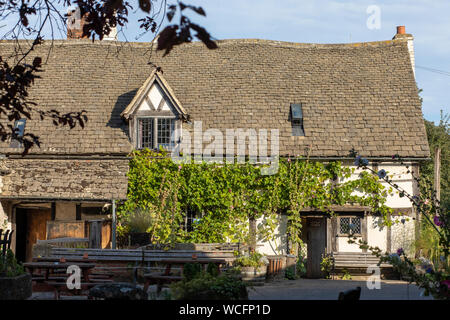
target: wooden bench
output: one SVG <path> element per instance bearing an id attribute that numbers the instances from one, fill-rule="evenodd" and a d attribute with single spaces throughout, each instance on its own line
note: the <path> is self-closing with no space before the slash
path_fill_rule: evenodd
<path id="1" fill-rule="evenodd" d="M 80 283 L 80 289 L 69 289 L 67 286 L 66 282 L 50 281 L 45 281 L 44 283 L 48 286 L 53 288 L 55 295 L 55 300 L 59 300 L 60 298 L 61 292 L 69 293 L 73 295 L 82 295 L 82 292 L 89 289 L 90 288 L 99 284 L 100 283 L 92 282 L 84 283 Z"/>
<path id="2" fill-rule="evenodd" d="M 332 255 L 333 262 L 332 273 L 331 271 L 333 277 L 339 273 L 343 273 L 345 269 L 351 274 L 368 276 L 367 268 L 371 266 L 377 266 L 386 273 L 394 271 L 392 265 L 383 263 L 378 266 L 379 261 L 380 259 L 374 255 L 370 253 L 356 252 L 333 252 Z"/>
<path id="3" fill-rule="evenodd" d="M 161 290 L 163 284 L 175 282 L 180 281 L 182 280 L 182 276 L 167 275 L 164 273 L 146 273 L 148 274 L 144 274 L 145 282 L 144 287 L 144 291 L 147 292 L 149 285 L 156 284 L 157 286 L 157 292 L 158 294 Z"/>

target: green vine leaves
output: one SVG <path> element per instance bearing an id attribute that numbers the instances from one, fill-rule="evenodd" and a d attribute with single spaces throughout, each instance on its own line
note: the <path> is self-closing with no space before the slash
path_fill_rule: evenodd
<path id="1" fill-rule="evenodd" d="M 385 204 L 388 192 L 375 176 L 363 172 L 356 178 L 351 178 L 353 170 L 339 162 L 324 163 L 305 159 L 281 159 L 278 173 L 270 176 L 261 176 L 259 167 L 248 163 L 240 164 L 175 164 L 164 151 L 158 152 L 147 150 L 133 151 L 129 173 L 128 200 L 119 206 L 118 215 L 122 233 L 126 231 L 125 218 L 137 209 L 144 209 L 154 216 L 154 222 L 148 230 L 154 243 L 191 242 L 233 242 L 250 243 L 249 220 L 257 220 L 257 237 L 259 241 L 275 240 L 281 217 L 285 216 L 287 220 L 287 231 L 291 244 L 301 244 L 301 211 L 314 210 L 328 214 L 333 214 L 332 205 L 357 204 L 367 206 L 387 217 L 391 210 Z M 196 213 L 192 226 L 192 231 L 188 232 L 182 227 L 188 211 Z"/>

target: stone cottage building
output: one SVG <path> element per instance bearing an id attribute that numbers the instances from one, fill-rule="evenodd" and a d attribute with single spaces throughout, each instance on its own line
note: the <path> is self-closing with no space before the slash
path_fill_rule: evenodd
<path id="1" fill-rule="evenodd" d="M 185 137 L 173 135 L 177 128 L 193 133 L 196 122 L 201 122 L 203 132 L 212 129 L 225 133 L 226 129 L 278 129 L 279 157 L 302 157 L 308 152 L 311 159 L 321 161 L 340 160 L 350 167 L 354 164 L 348 153 L 353 148 L 371 161 L 371 165 L 395 174 L 394 181 L 410 193 L 417 193 L 417 186 L 405 167 L 392 162 L 392 155 L 399 154 L 417 173 L 419 162 L 429 158 L 429 150 L 414 73 L 413 37 L 399 28 L 397 35 L 390 41 L 343 44 L 305 44 L 266 40 L 244 39 L 218 41 L 219 49 L 209 50 L 201 43 L 185 44 L 177 47 L 167 56 L 154 52 L 150 54 L 148 43 L 129 43 L 72 39 L 43 43 L 32 55 L 48 56 L 41 75 L 30 90 L 30 97 L 40 109 L 56 109 L 62 112 L 86 110 L 89 119 L 84 128 L 55 127 L 50 120 L 39 121 L 37 116 L 25 121 L 24 130 L 38 135 L 43 143 L 40 148 L 34 147 L 27 156 L 21 157 L 22 149 L 7 142 L 0 145 L 0 196 L 2 212 L 11 228 L 16 230 L 13 247 L 22 259 L 30 256 L 31 245 L 38 239 L 60 236 L 84 237 L 83 221 L 95 219 L 113 220 L 113 202 L 126 198 L 128 161 L 127 156 L 134 148 L 175 148 Z M 310 255 L 320 255 L 324 252 L 359 252 L 359 248 L 348 244 L 342 231 L 350 223 L 357 226 L 358 236 L 387 251 L 394 250 L 400 243 L 404 247 L 414 239 L 416 213 L 407 199 L 397 196 L 388 197 L 388 205 L 412 219 L 389 229 L 378 225 L 380 217 L 371 215 L 369 208 L 350 206 L 335 208 L 339 216 L 329 220 L 317 212 L 304 212 L 308 246 L 316 248 Z M 273 243 L 260 243 L 259 251 L 269 254 L 286 253 L 282 223 L 278 240 Z M 1 41 L 0 56 L 6 56 L 14 50 L 15 42 Z M 110 247 L 111 232 L 105 228 L 103 248 Z M 150 61 L 163 69 L 159 72 Z"/>

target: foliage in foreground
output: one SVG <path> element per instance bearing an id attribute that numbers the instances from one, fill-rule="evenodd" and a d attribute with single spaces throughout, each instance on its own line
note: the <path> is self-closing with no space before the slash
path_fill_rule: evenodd
<path id="1" fill-rule="evenodd" d="M 237 274 L 230 271 L 217 276 L 213 273 L 209 271 L 205 272 L 199 272 L 194 275 L 191 272 L 187 278 L 186 275 L 182 281 L 171 284 L 171 292 L 174 299 L 179 300 L 248 300 L 248 295 L 245 283 L 239 278 Z"/>
<path id="2" fill-rule="evenodd" d="M 394 270 L 398 272 L 411 283 L 416 283 L 419 287 L 423 289 L 426 296 L 431 295 L 437 299 L 450 299 L 450 265 L 449 261 L 450 249 L 450 212 L 447 210 L 443 210 L 434 190 L 427 188 L 423 188 L 423 181 L 412 172 L 414 180 L 418 183 L 421 191 L 419 196 L 410 194 L 391 180 L 384 170 L 376 172 L 368 167 L 369 161 L 357 155 L 355 162 L 356 165 L 364 170 L 376 175 L 399 192 L 400 197 L 406 197 L 413 205 L 418 214 L 418 218 L 426 225 L 425 230 L 432 229 L 434 234 L 432 237 L 438 239 L 433 247 L 433 256 L 439 256 L 439 259 L 433 259 L 435 262 L 423 260 L 419 265 L 415 264 L 413 260 L 407 256 L 403 248 L 398 248 L 397 252 L 391 254 L 387 252 L 383 253 L 380 248 L 369 246 L 366 241 L 350 236 L 349 243 L 358 243 L 360 248 L 368 250 L 381 259 L 378 264 L 385 263 L 393 264 Z M 397 154 L 392 157 L 404 165 L 403 161 Z"/>
<path id="3" fill-rule="evenodd" d="M 22 265 L 18 263 L 14 254 L 12 250 L 8 249 L 6 254 L 5 257 L 0 257 L 0 277 L 2 276 L 11 277 L 15 277 L 25 273 L 25 271 Z"/>

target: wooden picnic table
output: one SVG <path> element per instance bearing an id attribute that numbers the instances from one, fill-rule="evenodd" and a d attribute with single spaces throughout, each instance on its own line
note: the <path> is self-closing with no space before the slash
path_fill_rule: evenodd
<path id="1" fill-rule="evenodd" d="M 182 273 L 185 265 L 189 263 L 197 263 L 201 264 L 203 268 L 210 263 L 216 264 L 218 266 L 219 274 L 221 265 L 225 265 L 227 260 L 223 259 L 213 258 L 199 258 L 195 259 L 189 258 L 182 259 L 184 258 L 165 258 L 167 259 L 162 259 L 158 262 L 165 264 L 166 264 L 166 268 L 165 275 L 169 275 L 171 270 L 172 265 L 181 265 Z"/>
<path id="2" fill-rule="evenodd" d="M 189 263 L 193 264 L 197 263 L 201 264 L 203 268 L 210 263 L 216 264 L 218 267 L 219 274 L 221 269 L 221 265 L 225 265 L 227 263 L 225 259 L 211 258 L 199 258 L 195 259 L 191 258 L 166 258 L 158 261 L 158 262 L 166 265 L 164 273 L 150 273 L 144 274 L 145 283 L 144 286 L 144 290 L 146 291 L 149 285 L 155 283 L 157 284 L 157 291 L 160 292 L 163 283 L 169 283 L 179 281 L 181 281 L 184 268 L 185 265 Z M 171 275 L 171 269 L 173 265 L 181 265 L 181 275 L 177 276 Z"/>
<path id="3" fill-rule="evenodd" d="M 55 270 L 62 269 L 67 270 L 68 267 L 72 265 L 77 265 L 81 269 L 85 281 L 89 283 L 89 276 L 90 270 L 94 268 L 95 264 L 86 262 L 76 263 L 72 261 L 66 262 L 54 262 L 42 261 L 40 262 L 34 262 L 24 263 L 23 265 L 29 272 L 33 276 L 35 270 L 39 270 L 44 271 L 44 281 L 47 281 L 51 272 L 52 274 Z"/>
<path id="4" fill-rule="evenodd" d="M 86 258 L 65 258 L 66 262 L 83 263 L 97 263 L 97 261 L 96 259 Z M 57 257 L 35 257 L 31 260 L 33 260 L 33 262 L 59 262 L 61 258 Z"/>
<path id="5" fill-rule="evenodd" d="M 55 277 L 49 277 L 57 270 L 67 270 L 68 267 L 72 265 L 77 265 L 82 271 L 84 282 L 80 283 L 82 289 L 73 289 L 71 294 L 81 294 L 82 291 L 98 284 L 98 282 L 92 282 L 89 276 L 91 270 L 95 267 L 95 263 L 90 263 L 84 262 L 80 263 L 70 262 L 49 262 L 43 261 L 41 262 L 34 262 L 24 263 L 23 265 L 32 276 L 33 281 L 43 282 L 44 287 L 52 289 L 54 291 L 56 301 L 60 298 L 61 291 L 66 291 L 70 292 L 66 283 L 67 277 L 66 275 Z M 35 270 L 43 271 L 43 277 L 36 277 Z"/>

